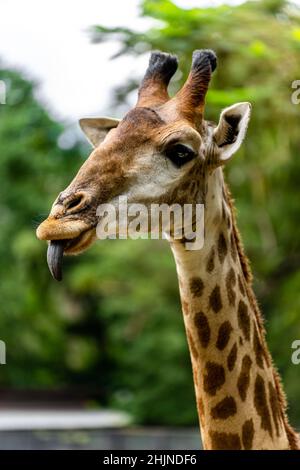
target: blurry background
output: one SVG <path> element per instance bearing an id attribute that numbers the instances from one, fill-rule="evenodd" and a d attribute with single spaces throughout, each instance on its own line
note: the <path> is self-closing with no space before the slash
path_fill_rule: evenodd
<path id="1" fill-rule="evenodd" d="M 291 420 L 296 427 L 300 422 L 300 367 L 291 363 L 291 343 L 300 337 L 300 237 L 299 212 L 300 208 L 299 105 L 291 104 L 292 82 L 300 77 L 300 8 L 297 4 L 281 0 L 268 0 L 241 2 L 217 2 L 154 0 L 111 0 L 104 5 L 100 0 L 86 0 L 84 4 L 56 1 L 49 2 L 2 0 L 0 10 L 0 77 L 7 85 L 7 104 L 0 106 L 0 300 L 0 337 L 7 345 L 7 365 L 0 366 L 0 407 L 21 403 L 58 402 L 67 408 L 76 403 L 87 409 L 114 409 L 128 412 L 133 425 L 197 427 L 197 421 L 190 363 L 184 332 L 174 262 L 166 242 L 152 241 L 100 241 L 79 258 L 66 259 L 64 283 L 52 281 L 46 265 L 46 245 L 35 238 L 35 227 L 46 216 L 55 197 L 73 177 L 91 149 L 80 136 L 76 122 L 78 117 L 107 114 L 120 118 L 135 101 L 136 89 L 146 67 L 150 50 L 157 49 L 178 54 L 181 65 L 170 88 L 175 92 L 186 77 L 189 69 L 192 51 L 197 48 L 213 48 L 219 57 L 219 67 L 214 76 L 207 99 L 206 118 L 217 120 L 221 109 L 235 102 L 246 100 L 253 102 L 253 113 L 247 138 L 240 151 L 226 168 L 226 176 L 236 200 L 239 225 L 255 276 L 255 289 L 266 320 L 269 344 L 289 398 Z"/>

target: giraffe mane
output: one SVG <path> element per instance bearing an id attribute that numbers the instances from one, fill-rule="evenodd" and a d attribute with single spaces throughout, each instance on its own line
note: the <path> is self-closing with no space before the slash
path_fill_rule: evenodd
<path id="1" fill-rule="evenodd" d="M 292 450 L 299 450 L 300 446 L 300 436 L 292 427 L 288 422 L 287 411 L 287 403 L 286 396 L 283 390 L 282 381 L 280 376 L 269 352 L 267 347 L 265 337 L 266 333 L 264 325 L 264 321 L 257 301 L 252 290 L 252 284 L 253 278 L 249 260 L 245 253 L 244 248 L 237 225 L 236 218 L 236 209 L 234 204 L 234 200 L 228 187 L 224 182 L 224 195 L 231 213 L 233 232 L 238 254 L 242 269 L 247 285 L 246 285 L 248 296 L 257 320 L 257 323 L 262 342 L 264 355 L 265 355 L 268 362 L 272 364 L 274 381 L 278 398 L 278 401 L 291 451 Z"/>
<path id="2" fill-rule="evenodd" d="M 227 184 L 224 184 L 225 198 L 231 213 L 232 222 L 234 239 L 237 247 L 238 255 L 242 268 L 243 273 L 247 284 L 251 286 L 253 278 L 250 265 L 248 258 L 245 253 L 243 243 L 237 226 L 236 217 L 236 209 L 234 204 L 234 200 L 228 187 Z"/>

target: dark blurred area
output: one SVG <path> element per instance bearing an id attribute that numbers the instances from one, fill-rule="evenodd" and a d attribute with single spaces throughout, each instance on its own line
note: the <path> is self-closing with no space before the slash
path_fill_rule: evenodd
<path id="1" fill-rule="evenodd" d="M 48 401 L 71 390 L 69 398 L 87 408 L 111 407 L 129 412 L 135 423 L 147 425 L 197 426 L 191 369 L 181 312 L 174 261 L 166 242 L 145 240 L 132 241 L 116 240 L 98 241 L 89 251 L 78 258 L 67 258 L 64 282 L 59 284 L 52 280 L 46 266 L 46 245 L 35 238 L 35 227 L 47 214 L 55 197 L 71 180 L 89 152 L 89 147 L 76 139 L 69 145 L 62 145 L 65 126 L 52 120 L 34 96 L 35 84 L 23 78 L 23 74 L 1 67 L 0 77 L 7 85 L 7 103 L 0 106 L 0 272 L 0 339 L 6 342 L 8 364 L 1 366 L 0 387 L 7 398 L 14 391 L 46 395 Z M 236 200 L 239 226 L 254 273 L 256 292 L 265 317 L 269 343 L 275 362 L 281 373 L 290 404 L 289 417 L 296 426 L 300 421 L 300 392 L 299 367 L 291 363 L 291 344 L 300 334 L 300 229 L 298 225 L 300 205 L 299 106 L 292 103 L 292 82 L 300 77 L 300 9 L 289 2 L 278 0 L 250 1 L 234 7 L 224 5 L 208 8 L 181 9 L 169 0 L 143 0 L 140 15 L 157 20 L 152 28 L 143 33 L 124 28 L 93 27 L 91 34 L 94 42 L 113 40 L 120 42 L 120 55 L 129 54 L 138 56 L 155 48 L 179 54 L 181 73 L 177 73 L 172 86 L 175 91 L 187 76 L 192 50 L 203 47 L 215 49 L 219 58 L 219 65 L 207 97 L 206 118 L 217 120 L 222 108 L 239 101 L 252 101 L 253 113 L 246 141 L 226 170 L 226 176 Z M 127 98 L 136 88 L 141 77 L 135 77 L 115 92 L 112 103 L 115 116 L 127 106 Z"/>

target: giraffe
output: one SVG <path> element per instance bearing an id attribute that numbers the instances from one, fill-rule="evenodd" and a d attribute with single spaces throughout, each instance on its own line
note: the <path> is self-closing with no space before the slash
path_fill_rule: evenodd
<path id="1" fill-rule="evenodd" d="M 204 120 L 205 98 L 212 75 L 217 65 L 216 54 L 210 50 L 196 50 L 193 54 L 191 69 L 186 82 L 173 98 L 168 95 L 168 85 L 178 66 L 177 56 L 161 52 L 152 52 L 147 70 L 139 88 L 137 104 L 120 120 L 109 118 L 85 118 L 80 121 L 80 126 L 94 148 L 71 183 L 56 199 L 48 217 L 37 229 L 37 238 L 48 241 L 48 263 L 53 276 L 60 281 L 63 255 L 79 254 L 86 249 L 96 240 L 97 206 L 108 202 L 116 206 L 119 197 L 125 195 L 130 203 L 141 203 L 149 207 L 152 203 L 204 204 L 205 242 L 201 249 L 187 249 L 184 237 L 176 239 L 170 231 L 168 238 L 176 263 L 185 328 L 191 359 L 197 407 L 204 449 L 299 449 L 299 437 L 289 424 L 286 412 L 286 403 L 280 380 L 267 347 L 262 317 L 252 289 L 252 275 L 237 228 L 233 201 L 224 179 L 223 168 L 239 148 L 246 134 L 251 108 L 250 103 L 237 103 L 223 110 L 217 124 Z"/>

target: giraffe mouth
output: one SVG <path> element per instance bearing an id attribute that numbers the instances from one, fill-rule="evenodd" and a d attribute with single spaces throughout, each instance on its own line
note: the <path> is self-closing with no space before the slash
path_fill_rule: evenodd
<path id="1" fill-rule="evenodd" d="M 63 259 L 64 255 L 73 255 L 78 254 L 87 249 L 92 243 L 96 237 L 95 234 L 95 228 L 91 228 L 82 232 L 81 234 L 74 238 L 69 239 L 51 240 L 49 242 L 47 252 L 47 263 L 51 274 L 56 281 L 61 281 L 63 277 L 62 273 L 63 263 Z"/>

